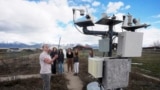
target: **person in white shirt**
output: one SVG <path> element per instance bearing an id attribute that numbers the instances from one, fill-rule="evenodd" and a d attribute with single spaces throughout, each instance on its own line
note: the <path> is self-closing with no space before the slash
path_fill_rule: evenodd
<path id="1" fill-rule="evenodd" d="M 44 44 L 42 47 L 43 51 L 40 55 L 39 57 L 40 67 L 40 74 L 43 81 L 43 90 L 50 90 L 50 86 L 51 74 L 51 64 L 55 62 L 54 61 L 58 58 L 58 55 L 56 55 L 51 59 L 50 55 L 49 54 L 49 48 L 48 44 Z"/>

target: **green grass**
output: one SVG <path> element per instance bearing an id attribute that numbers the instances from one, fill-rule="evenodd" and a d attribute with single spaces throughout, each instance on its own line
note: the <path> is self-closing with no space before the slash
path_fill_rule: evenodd
<path id="1" fill-rule="evenodd" d="M 151 51 L 149 52 L 144 52 L 142 53 L 142 57 L 136 58 L 132 58 L 132 62 L 135 63 L 142 63 L 142 65 L 131 65 L 133 66 L 133 70 L 136 70 L 142 73 L 143 73 L 156 77 L 160 78 L 160 52 Z"/>

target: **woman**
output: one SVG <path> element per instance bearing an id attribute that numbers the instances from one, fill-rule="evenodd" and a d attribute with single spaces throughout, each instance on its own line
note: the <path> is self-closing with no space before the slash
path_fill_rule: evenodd
<path id="1" fill-rule="evenodd" d="M 51 66 L 52 74 L 56 74 L 56 68 L 57 58 L 55 61 Z M 51 58 L 53 58 L 57 53 L 57 48 L 55 47 L 54 46 L 50 54 Z"/>
<path id="2" fill-rule="evenodd" d="M 58 58 L 58 69 L 60 70 L 58 70 L 61 75 L 64 71 L 63 63 L 64 61 L 64 54 L 62 49 L 59 49 Z"/>
<path id="3" fill-rule="evenodd" d="M 75 76 L 78 75 L 79 71 L 79 60 L 78 53 L 78 49 L 75 49 L 74 56 L 74 74 Z"/>
<path id="4" fill-rule="evenodd" d="M 66 55 L 67 56 L 67 60 L 68 72 L 69 72 L 70 67 L 71 69 L 71 73 L 73 70 L 73 53 L 71 49 L 72 48 L 68 48 Z"/>

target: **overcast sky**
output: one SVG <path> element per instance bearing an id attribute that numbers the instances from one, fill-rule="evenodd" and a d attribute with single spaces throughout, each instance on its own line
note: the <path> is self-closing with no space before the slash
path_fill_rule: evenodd
<path id="1" fill-rule="evenodd" d="M 59 39 L 61 36 L 61 44 L 69 44 L 73 43 L 84 44 L 98 44 L 98 40 L 102 37 L 87 35 L 81 33 L 74 27 L 73 22 L 73 14 L 72 9 L 75 8 L 81 8 L 87 10 L 89 14 L 93 16 L 95 22 L 101 18 L 102 13 L 107 13 L 111 17 L 114 13 L 117 17 L 117 19 L 122 20 L 122 16 L 128 14 L 126 13 L 131 13 L 133 17 L 140 19 L 141 23 L 144 23 L 151 24 L 151 26 L 145 29 L 143 28 L 137 30 L 137 32 L 142 32 L 144 33 L 143 40 L 143 46 L 149 46 L 153 44 L 153 42 L 160 40 L 160 9 L 159 11 L 160 6 L 158 4 L 159 0 L 155 0 L 153 3 L 152 0 L 145 0 L 145 2 L 142 0 L 135 0 L 132 2 L 129 0 L 120 0 L 122 1 L 116 0 L 0 0 L 0 42 L 7 42 L 5 43 L 14 42 L 20 42 L 28 44 L 39 43 L 43 43 L 58 44 Z M 107 31 L 109 27 L 100 25 L 96 25 L 90 29 L 94 30 Z M 114 31 L 120 32 L 122 31 L 121 26 L 121 24 L 119 24 L 114 27 Z M 76 12 L 76 18 L 80 18 L 79 12 Z"/>

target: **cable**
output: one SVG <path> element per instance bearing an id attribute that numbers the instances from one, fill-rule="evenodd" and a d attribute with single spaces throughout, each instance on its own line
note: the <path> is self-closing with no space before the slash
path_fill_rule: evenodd
<path id="1" fill-rule="evenodd" d="M 104 87 L 102 83 L 102 78 L 100 78 L 97 80 L 100 88 L 100 90 L 104 90 L 102 88 Z"/>
<path id="2" fill-rule="evenodd" d="M 75 16 L 75 11 L 74 10 L 73 17 L 74 26 L 80 33 L 85 34 L 83 33 L 79 30 L 79 28 L 75 25 L 75 21 L 74 14 Z"/>

